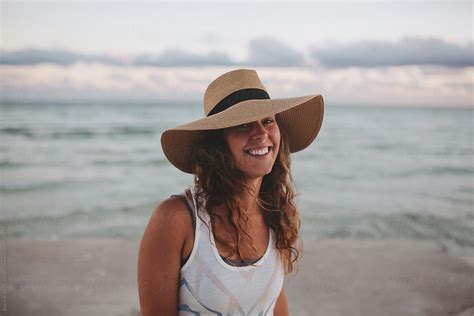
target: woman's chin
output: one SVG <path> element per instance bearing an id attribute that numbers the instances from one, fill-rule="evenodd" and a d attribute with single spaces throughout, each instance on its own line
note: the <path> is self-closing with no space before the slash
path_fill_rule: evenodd
<path id="1" fill-rule="evenodd" d="M 272 170 L 272 168 L 266 168 L 264 169 L 248 171 L 244 171 L 245 174 L 252 180 L 264 177 L 264 176 L 269 174 Z"/>

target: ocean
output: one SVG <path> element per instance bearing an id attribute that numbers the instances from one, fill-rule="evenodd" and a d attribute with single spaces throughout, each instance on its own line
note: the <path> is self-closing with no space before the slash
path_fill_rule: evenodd
<path id="1" fill-rule="evenodd" d="M 177 170 L 165 159 L 159 142 L 162 130 L 202 117 L 202 106 L 197 102 L 39 102 L 15 103 L 3 101 L 1 105 L 0 148 L 1 192 L 1 210 L 0 225 L 6 229 L 7 238 L 62 239 L 95 237 L 140 238 L 156 204 L 170 195 L 181 192 L 192 183 L 193 177 Z M 292 155 L 293 177 L 299 194 L 297 201 L 302 220 L 301 232 L 304 242 L 327 238 L 432 240 L 459 254 L 474 254 L 474 219 L 473 108 L 337 106 L 326 105 L 323 126 L 315 142 L 307 150 Z"/>

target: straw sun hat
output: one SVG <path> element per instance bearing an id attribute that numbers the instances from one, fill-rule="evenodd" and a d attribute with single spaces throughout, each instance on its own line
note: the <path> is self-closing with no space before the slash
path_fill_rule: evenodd
<path id="1" fill-rule="evenodd" d="M 279 123 L 279 127 L 285 130 L 289 137 L 290 152 L 297 152 L 309 146 L 316 137 L 321 127 L 324 109 L 323 99 L 321 95 L 315 95 L 278 99 L 270 99 L 265 87 L 260 80 L 255 70 L 240 69 L 225 73 L 210 83 L 204 95 L 204 118 L 164 131 L 161 137 L 161 144 L 165 155 L 170 162 L 179 169 L 187 173 L 192 173 L 192 168 L 190 164 L 190 158 L 194 147 L 199 145 L 206 137 L 206 131 L 226 128 L 259 120 L 271 115 L 275 114 Z"/>

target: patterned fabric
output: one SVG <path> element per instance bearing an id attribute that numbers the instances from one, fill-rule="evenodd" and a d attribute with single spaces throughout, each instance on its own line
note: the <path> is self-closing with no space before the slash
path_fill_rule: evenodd
<path id="1" fill-rule="evenodd" d="M 269 243 L 263 257 L 252 266 L 231 266 L 222 259 L 215 245 L 213 234 L 209 232 L 206 223 L 211 227 L 209 217 L 205 210 L 199 210 L 199 214 L 203 219 L 197 217 L 194 244 L 189 258 L 181 270 L 179 289 L 179 315 L 191 315 L 195 316 L 202 315 L 272 315 L 276 301 L 282 289 L 284 281 L 284 273 L 278 252 L 274 245 L 272 228 L 269 229 Z M 193 204 L 196 213 L 196 196 L 192 188 Z"/>

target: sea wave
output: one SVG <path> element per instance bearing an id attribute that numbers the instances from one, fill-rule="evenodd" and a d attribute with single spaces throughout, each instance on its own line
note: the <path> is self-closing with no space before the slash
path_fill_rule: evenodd
<path id="1" fill-rule="evenodd" d="M 336 217 L 320 216 L 316 215 L 309 217 L 303 218 L 303 226 L 312 227 L 313 233 L 316 232 L 319 238 L 376 239 L 405 238 L 419 240 L 436 240 L 442 242 L 451 243 L 457 246 L 474 248 L 474 214 L 466 214 L 463 216 L 451 217 L 432 214 L 424 214 L 412 212 L 402 212 L 397 214 L 382 215 L 378 214 L 348 215 L 344 216 L 340 214 Z"/>
<path id="2" fill-rule="evenodd" d="M 56 128 L 44 129 L 38 128 L 34 129 L 30 128 L 12 127 L 6 127 L 0 128 L 0 134 L 19 136 L 23 136 L 32 139 L 76 139 L 100 137 L 129 136 L 147 136 L 159 134 L 161 130 L 156 127 L 128 126 L 116 126 L 118 127 L 105 128 L 101 127 L 87 128 L 74 128 L 64 129 Z"/>

